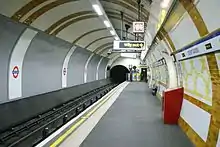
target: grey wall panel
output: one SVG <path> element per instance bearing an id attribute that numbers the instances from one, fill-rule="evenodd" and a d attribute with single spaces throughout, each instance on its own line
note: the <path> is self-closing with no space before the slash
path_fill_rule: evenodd
<path id="1" fill-rule="evenodd" d="M 99 78 L 98 76 L 99 80 L 101 79 L 104 79 L 105 77 L 105 72 L 107 64 L 109 60 L 108 58 L 104 58 L 101 63 L 99 69 L 98 73 L 99 71 Z"/>
<path id="2" fill-rule="evenodd" d="M 69 62 L 68 69 L 67 80 L 67 84 L 68 88 L 70 86 L 78 85 L 79 84 L 83 84 L 84 80 L 84 71 L 85 65 L 87 60 L 91 54 L 91 52 L 89 52 L 89 51 L 82 48 L 78 47 L 74 52 L 71 57 Z"/>
<path id="3" fill-rule="evenodd" d="M 5 16 L 0 15 L 0 68 L 1 66 L 0 73 L 0 95 L 0 103 L 8 100 L 8 93 L 7 95 L 8 89 L 8 68 L 10 56 L 11 53 L 17 40 L 18 40 L 20 35 L 21 35 L 25 28 L 25 26 L 23 25 L 19 25 L 8 18 L 4 17 Z"/>
<path id="4" fill-rule="evenodd" d="M 67 53 L 71 47 L 71 44 L 64 41 L 55 37 L 47 35 L 47 34 L 41 32 L 35 37 L 29 47 L 24 59 L 23 72 L 22 91 L 23 95 L 21 96 L 25 97 L 39 94 L 52 91 L 59 89 L 61 89 L 62 70 L 62 66 L 64 61 L 64 59 Z"/>
<path id="5" fill-rule="evenodd" d="M 88 65 L 87 76 L 87 82 L 90 82 L 96 80 L 96 75 L 98 62 L 100 61 L 101 57 L 98 55 L 94 55 L 90 61 Z"/>

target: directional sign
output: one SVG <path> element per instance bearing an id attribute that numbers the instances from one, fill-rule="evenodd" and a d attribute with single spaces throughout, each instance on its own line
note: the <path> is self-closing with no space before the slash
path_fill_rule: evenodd
<path id="1" fill-rule="evenodd" d="M 145 42 L 143 41 L 114 41 L 113 51 L 114 50 L 137 50 L 141 51 L 145 49 Z"/>
<path id="2" fill-rule="evenodd" d="M 12 71 L 12 74 L 14 78 L 17 78 L 19 74 L 19 70 L 18 66 L 15 66 Z"/>
<path id="3" fill-rule="evenodd" d="M 133 33 L 144 33 L 145 32 L 144 23 L 145 22 L 133 22 Z"/>

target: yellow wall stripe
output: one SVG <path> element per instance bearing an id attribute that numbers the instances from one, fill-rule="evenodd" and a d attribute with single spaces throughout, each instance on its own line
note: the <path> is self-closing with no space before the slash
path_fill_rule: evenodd
<path id="1" fill-rule="evenodd" d="M 190 16 L 193 21 L 193 22 L 195 25 L 201 37 L 205 36 L 205 35 L 209 34 L 208 30 L 204 21 L 198 10 L 194 4 L 193 1 L 195 0 L 180 0 L 181 3 L 184 7 Z"/>
<path id="2" fill-rule="evenodd" d="M 11 18 L 16 21 L 18 21 L 23 17 L 30 11 L 39 5 L 49 0 L 33 0 L 18 10 Z"/>
<path id="3" fill-rule="evenodd" d="M 118 0 L 101 0 L 99 1 L 103 1 L 115 4 L 125 8 L 128 10 L 132 11 L 134 13 L 138 14 L 137 8 L 134 8 L 133 5 L 131 5 L 127 4 L 122 1 Z M 145 12 L 143 13 L 144 17 L 143 15 L 145 21 L 147 22 L 148 20 L 149 13 Z"/>
<path id="4" fill-rule="evenodd" d="M 98 18 L 98 15 L 89 15 L 85 16 L 79 17 L 64 24 L 59 27 L 52 33 L 50 34 L 55 35 L 56 35 L 64 29 L 73 24 L 80 21 L 88 19 L 97 18 Z"/>
<path id="5" fill-rule="evenodd" d="M 37 11 L 35 12 L 27 18 L 24 22 L 25 24 L 29 25 L 33 22 L 39 17 L 48 11 L 56 7 L 64 4 L 70 2 L 77 1 L 79 0 L 61 0 L 63 1 L 58 0 L 56 1 L 55 1 L 45 6 L 44 6 Z"/>
<path id="6" fill-rule="evenodd" d="M 219 95 L 220 83 L 220 77 L 218 69 L 217 62 L 215 55 L 215 53 L 211 53 L 211 54 L 206 55 L 210 73 L 211 78 L 212 82 L 212 113 L 211 120 L 209 128 L 208 138 L 206 144 L 208 146 L 212 147 L 216 146 L 218 137 L 220 120 L 219 109 L 220 111 L 220 99 Z M 198 10 L 194 4 L 192 0 L 180 0 L 181 3 L 187 11 L 196 27 L 201 37 L 202 37 L 209 34 L 207 27 L 203 19 Z"/>
<path id="7" fill-rule="evenodd" d="M 83 47 L 87 49 L 88 48 L 93 44 L 96 42 L 100 41 L 100 40 L 112 38 L 112 42 L 114 39 L 113 37 L 115 36 L 110 35 L 112 36 L 104 36 L 94 40 L 95 41 L 90 42 L 87 46 Z"/>
<path id="8" fill-rule="evenodd" d="M 79 40 L 88 35 L 92 33 L 100 31 L 107 30 L 107 28 L 102 28 L 98 29 L 92 30 L 83 34 L 79 37 L 73 41 L 73 44 L 77 43 Z"/>
<path id="9" fill-rule="evenodd" d="M 88 14 L 96 14 L 92 11 L 82 11 L 80 12 L 74 13 L 67 16 L 59 20 L 50 26 L 45 32 L 49 34 L 56 28 L 61 24 L 71 19 L 73 19 L 80 16 Z"/>
<path id="10" fill-rule="evenodd" d="M 197 99 L 193 97 L 188 95 L 185 93 L 184 95 L 184 99 L 188 100 L 189 101 L 200 108 L 210 113 L 211 115 L 212 111 L 212 107 L 204 103 L 199 100 L 197 100 Z"/>
<path id="11" fill-rule="evenodd" d="M 99 51 L 107 46 L 109 46 L 113 44 L 113 42 L 108 42 L 98 47 L 94 50 L 92 51 L 96 53 L 96 52 L 100 52 Z"/>
<path id="12" fill-rule="evenodd" d="M 220 125 L 220 77 L 217 62 L 216 58 L 214 53 L 212 53 L 207 55 L 207 58 L 209 69 L 212 82 L 212 112 L 211 121 L 210 123 L 208 136 L 207 143 L 208 146 L 216 146 L 218 138 L 219 131 Z"/>

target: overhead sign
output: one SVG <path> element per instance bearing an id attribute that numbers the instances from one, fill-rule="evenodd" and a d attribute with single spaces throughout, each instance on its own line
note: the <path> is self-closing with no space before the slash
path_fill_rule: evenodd
<path id="1" fill-rule="evenodd" d="M 145 49 L 145 42 L 143 41 L 114 41 L 113 51 L 114 50 L 137 50 L 141 51 Z"/>
<path id="2" fill-rule="evenodd" d="M 17 78 L 19 74 L 19 70 L 18 66 L 15 66 L 12 71 L 12 74 L 15 79 Z"/>
<path id="3" fill-rule="evenodd" d="M 145 31 L 144 22 L 133 22 L 133 33 L 144 33 Z"/>
<path id="4" fill-rule="evenodd" d="M 212 34 L 209 35 L 211 36 L 208 36 L 194 43 L 189 46 L 182 49 L 176 53 L 176 59 L 179 60 L 183 60 L 197 56 L 203 55 L 206 54 L 213 52 L 218 51 L 220 50 L 220 31 Z"/>

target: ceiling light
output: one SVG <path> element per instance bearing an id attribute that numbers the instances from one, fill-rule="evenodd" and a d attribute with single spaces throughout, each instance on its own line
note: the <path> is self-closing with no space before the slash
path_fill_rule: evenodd
<path id="1" fill-rule="evenodd" d="M 115 35 L 115 32 L 112 30 L 109 32 L 113 35 Z"/>
<path id="2" fill-rule="evenodd" d="M 103 15 L 103 14 L 99 6 L 100 5 L 95 4 L 93 5 L 92 5 L 95 11 L 98 15 Z"/>
<path id="3" fill-rule="evenodd" d="M 107 27 L 111 27 L 110 23 L 106 20 L 105 19 L 104 23 L 106 26 Z"/>

